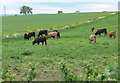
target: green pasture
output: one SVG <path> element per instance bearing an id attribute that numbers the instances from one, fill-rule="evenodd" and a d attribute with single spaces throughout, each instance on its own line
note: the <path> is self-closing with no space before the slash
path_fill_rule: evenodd
<path id="1" fill-rule="evenodd" d="M 2 17 L 2 25 L 3 25 L 2 27 L 3 35 L 6 34 L 10 34 L 23 32 L 38 31 L 44 29 L 49 29 L 60 28 L 65 26 L 69 26 L 75 24 L 79 24 L 81 22 L 89 19 L 92 18 L 99 16 L 101 16 L 109 14 L 111 12 L 103 13 L 105 12 L 101 12 L 97 13 L 72 13 L 68 14 L 70 13 L 66 14 L 50 14 L 36 15 L 18 16 L 6 16 Z"/>
<path id="2" fill-rule="evenodd" d="M 47 45 L 41 45 L 43 44 L 37 45 L 32 45 L 32 40 L 33 42 L 34 38 L 32 38 L 29 40 L 24 40 L 23 37 L 20 37 L 12 39 L 3 39 L 2 50 L 3 50 L 2 55 L 3 64 L 3 68 L 7 67 L 9 68 L 9 72 L 15 75 L 14 80 L 26 80 L 25 76 L 24 75 L 25 71 L 27 71 L 30 69 L 27 69 L 28 65 L 31 64 L 36 65 L 36 67 L 35 71 L 37 74 L 36 78 L 33 80 L 42 81 L 58 81 L 56 80 L 62 81 L 64 80 L 61 73 L 60 68 L 60 64 L 64 62 L 67 63 L 68 68 L 71 70 L 78 76 L 84 71 L 82 67 L 83 67 L 83 63 L 88 61 L 90 60 L 102 68 L 106 67 L 105 65 L 101 63 L 103 60 L 108 64 L 111 62 L 117 62 L 118 48 L 118 25 L 117 21 L 118 15 L 116 14 L 93 22 L 91 23 L 80 25 L 77 26 L 72 28 L 60 30 L 59 32 L 61 33 L 61 38 L 57 39 L 52 39 L 52 38 L 47 40 Z M 106 13 L 83 13 L 79 14 L 72 14 L 52 15 L 42 15 L 22 16 L 13 16 L 3 17 L 3 35 L 4 33 L 17 32 L 25 32 L 30 29 L 31 30 L 43 29 L 52 28 L 56 28 L 59 26 L 63 26 L 73 24 L 75 24 L 83 20 L 98 16 L 105 14 Z M 101 36 L 97 36 L 97 43 L 89 43 L 89 36 L 95 33 L 96 31 L 97 30 L 102 28 L 107 28 L 108 32 L 113 30 L 117 31 L 117 34 L 116 39 L 111 38 L 107 35 L 102 34 Z M 90 31 L 92 26 L 95 26 L 95 30 L 94 32 Z M 19 70 L 15 70 L 16 67 Z"/>

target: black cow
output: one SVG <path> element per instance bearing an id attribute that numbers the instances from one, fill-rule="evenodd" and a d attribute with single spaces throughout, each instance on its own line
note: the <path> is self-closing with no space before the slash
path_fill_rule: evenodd
<path id="1" fill-rule="evenodd" d="M 28 39 L 29 41 L 29 37 L 30 39 L 33 35 L 35 39 L 35 32 L 31 32 L 27 34 L 24 34 L 24 39 Z"/>
<path id="2" fill-rule="evenodd" d="M 28 35 L 30 39 L 33 35 L 35 39 L 35 32 L 31 32 L 29 33 L 28 34 Z"/>
<path id="3" fill-rule="evenodd" d="M 36 39 L 32 42 L 33 46 L 36 42 L 39 46 L 40 41 L 41 43 L 42 41 L 42 45 L 44 45 L 44 41 L 46 46 L 47 44 L 46 38 L 47 39 L 46 37 L 37 37 L 39 38 L 34 38 Z"/>
<path id="4" fill-rule="evenodd" d="M 98 31 L 94 34 L 97 35 L 101 35 L 101 33 L 103 33 L 107 34 L 107 29 L 106 28 L 102 29 L 96 30 Z"/>
<path id="5" fill-rule="evenodd" d="M 41 34 L 45 34 L 47 36 L 48 31 L 46 30 L 43 30 L 39 31 L 38 37 L 41 36 L 43 35 Z"/>
<path id="6" fill-rule="evenodd" d="M 24 39 L 28 39 L 29 41 L 29 37 L 28 34 L 24 34 Z"/>

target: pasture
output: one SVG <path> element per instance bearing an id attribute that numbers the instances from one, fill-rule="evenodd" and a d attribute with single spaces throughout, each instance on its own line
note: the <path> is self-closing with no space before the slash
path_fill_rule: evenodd
<path id="1" fill-rule="evenodd" d="M 17 33 L 24 32 L 37 31 L 43 29 L 49 29 L 60 28 L 65 26 L 69 26 L 74 24 L 78 24 L 85 21 L 86 20 L 96 17 L 106 15 L 110 13 L 109 11 L 108 13 L 100 12 L 96 13 L 98 12 L 94 13 L 70 13 L 62 15 L 60 14 L 52 14 L 35 15 L 19 16 L 11 16 L 1 17 L 3 18 L 2 21 L 2 25 L 3 23 L 2 27 L 3 35 Z"/>
<path id="2" fill-rule="evenodd" d="M 48 45 L 43 45 L 42 47 L 42 44 L 38 45 L 32 45 L 32 40 L 33 42 L 34 38 L 32 38 L 29 40 L 24 40 L 22 35 L 21 37 L 8 39 L 3 38 L 2 47 L 2 52 L 3 68 L 7 68 L 12 79 L 8 79 L 11 80 L 27 80 L 28 78 L 24 75 L 27 71 L 31 70 L 29 66 L 30 65 L 35 66 L 36 78 L 35 76 L 34 80 L 39 81 L 64 81 L 64 77 L 63 77 L 60 69 L 61 63 L 65 63 L 70 70 L 74 72 L 76 76 L 81 77 L 79 76 L 84 75 L 84 63 L 91 61 L 95 66 L 97 71 L 100 67 L 102 71 L 112 62 L 118 63 L 117 62 L 118 48 L 118 25 L 117 20 L 118 16 L 117 14 L 115 15 L 109 16 L 105 18 L 89 23 L 76 26 L 72 28 L 59 30 L 61 34 L 61 38 L 55 39 L 48 39 L 47 41 Z M 17 16 L 9 16 L 3 17 L 3 34 L 15 33 L 16 32 L 26 32 L 30 30 L 32 31 L 36 31 L 39 29 L 48 29 L 59 28 L 64 26 L 68 26 L 74 24 L 76 24 L 87 19 L 88 19 L 107 14 L 108 13 L 82 13 L 80 14 L 73 14 L 53 15 L 49 15 Z M 110 39 L 108 35 L 105 35 L 97 36 L 96 44 L 92 43 L 89 43 L 89 36 L 93 34 L 99 29 L 102 29 L 100 28 L 105 28 L 109 31 L 108 32 L 113 30 L 117 31 L 117 34 L 116 39 L 111 38 Z M 94 32 L 90 31 L 92 26 L 95 26 L 95 30 Z M 104 72 L 99 72 L 98 74 L 102 74 Z M 93 81 L 94 81 L 98 78 L 94 78 Z"/>

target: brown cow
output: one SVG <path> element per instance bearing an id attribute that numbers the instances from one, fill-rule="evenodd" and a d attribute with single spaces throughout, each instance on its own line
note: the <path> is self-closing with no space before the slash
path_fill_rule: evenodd
<path id="1" fill-rule="evenodd" d="M 96 43 L 96 35 L 90 35 L 89 42 L 90 44 L 93 40 L 94 43 Z"/>
<path id="2" fill-rule="evenodd" d="M 47 36 L 47 38 L 49 38 L 53 37 L 53 38 L 57 37 L 58 32 L 49 32 Z"/>
<path id="3" fill-rule="evenodd" d="M 109 37 L 113 38 L 111 37 L 113 36 L 115 40 L 116 36 L 116 31 L 110 31 L 109 33 Z"/>
<path id="4" fill-rule="evenodd" d="M 94 27 L 93 25 L 91 29 L 92 31 L 93 32 L 95 28 Z"/>

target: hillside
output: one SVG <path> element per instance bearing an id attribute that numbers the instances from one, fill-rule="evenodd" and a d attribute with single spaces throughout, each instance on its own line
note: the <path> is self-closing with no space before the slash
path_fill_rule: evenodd
<path id="1" fill-rule="evenodd" d="M 23 16 L 25 15 L 19 16 L 4 16 L 2 19 L 2 28 L 3 34 L 10 34 L 24 32 L 37 31 L 42 29 L 46 29 L 61 28 L 65 26 L 69 26 L 74 24 L 78 24 L 83 21 L 86 20 L 87 20 L 94 17 L 103 16 L 109 14 L 110 12 L 107 13 L 101 12 L 97 13 L 78 13 L 62 14 L 49 14 L 37 15 L 33 15 Z"/>
<path id="2" fill-rule="evenodd" d="M 80 78 L 79 80 L 81 81 L 86 80 L 97 81 L 102 78 L 102 74 L 105 74 L 105 79 L 104 77 L 103 81 L 108 81 L 109 79 L 113 80 L 117 78 L 118 73 L 116 65 L 117 64 L 118 46 L 118 22 L 117 17 L 118 19 L 118 14 L 114 14 L 116 15 L 109 16 L 105 18 L 101 19 L 88 23 L 83 24 L 67 29 L 63 29 L 59 30 L 61 34 L 61 38 L 57 39 L 48 39 L 47 41 L 48 45 L 44 46 L 40 44 L 41 45 L 32 45 L 32 40 L 33 42 L 34 38 L 32 38 L 29 40 L 25 40 L 24 41 L 23 36 L 15 38 L 7 39 L 3 39 L 3 43 L 2 47 L 3 51 L 3 69 L 8 68 L 10 74 L 15 74 L 13 80 L 27 80 L 26 75 L 25 77 L 25 72 L 29 72 L 31 69 L 30 65 L 35 66 L 35 71 L 37 75 L 36 76 L 34 80 L 37 81 L 57 81 L 55 80 L 61 81 L 65 81 L 64 77 L 62 76 L 65 75 L 61 71 L 61 63 L 65 63 L 68 69 L 74 72 L 74 75 L 70 72 L 68 72 L 69 74 L 74 76 L 75 75 Z M 78 22 L 82 20 L 88 19 L 92 17 L 97 17 L 95 16 L 103 15 L 103 13 L 88 13 L 84 14 L 74 14 L 56 15 L 45 15 L 35 16 L 9 17 L 4 17 L 4 27 L 3 32 L 7 33 L 27 31 L 27 29 L 28 25 L 31 29 L 34 27 L 41 29 L 48 27 L 55 26 L 52 24 L 56 24 L 57 26 L 73 24 Z M 93 34 L 99 29 L 102 29 L 100 28 L 105 28 L 109 31 L 108 32 L 113 30 L 117 31 L 117 34 L 116 39 L 111 38 L 110 39 L 108 35 L 105 35 L 97 36 L 97 42 L 96 44 L 92 43 L 89 43 L 89 36 Z M 91 75 L 86 79 L 85 78 L 87 74 L 83 71 L 90 65 L 91 72 L 92 71 L 96 73 L 97 73 L 95 78 L 93 77 L 95 76 Z M 108 72 L 107 69 L 109 69 L 109 66 L 114 69 L 110 71 L 116 71 L 114 72 Z M 24 20 L 22 23 L 22 19 L 27 19 L 25 20 L 31 19 L 36 20 L 34 23 L 32 20 L 26 21 Z M 94 32 L 90 31 L 92 26 L 95 26 L 95 30 Z M 39 27 L 41 23 L 43 24 L 43 28 L 39 28 Z M 8 29 L 8 26 L 14 28 L 13 32 L 12 29 Z M 10 21 L 14 19 L 14 20 L 18 19 L 19 17 L 19 20 L 12 22 Z M 39 20 L 41 16 L 41 19 L 44 18 L 45 20 Z M 21 29 L 21 27 L 22 27 L 26 29 Z M 105 73 L 109 73 L 109 75 L 107 74 Z M 32 25 L 35 24 L 36 26 Z M 6 21 L 6 26 L 5 24 Z M 72 79 L 75 77 L 71 78 Z"/>

